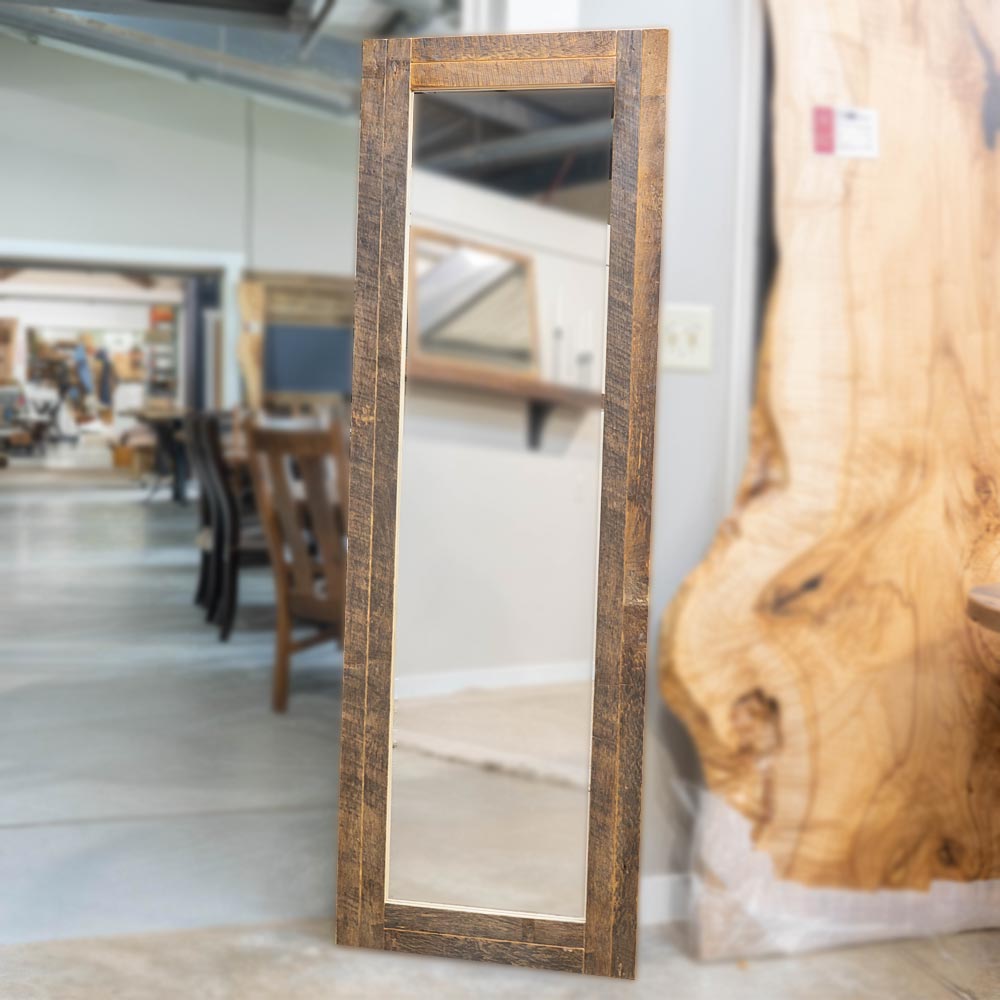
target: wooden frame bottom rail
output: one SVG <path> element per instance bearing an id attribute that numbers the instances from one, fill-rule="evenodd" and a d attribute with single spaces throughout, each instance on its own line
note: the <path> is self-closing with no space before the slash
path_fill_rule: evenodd
<path id="1" fill-rule="evenodd" d="M 385 906 L 384 931 L 384 947 L 388 950 L 444 957 L 453 957 L 578 973 L 583 971 L 585 936 L 585 921 L 468 910 L 449 907 L 388 901 Z"/>
<path id="2" fill-rule="evenodd" d="M 386 927 L 384 931 L 384 950 L 440 957 L 448 957 L 557 971 L 580 973 L 584 971 L 584 949 L 497 940 L 446 934 L 432 931 L 405 931 Z"/>
<path id="3" fill-rule="evenodd" d="M 424 931 L 447 935 L 568 948 L 584 948 L 585 925 L 583 920 L 488 912 L 422 904 L 388 901 L 385 905 L 385 928 L 404 931 Z"/>

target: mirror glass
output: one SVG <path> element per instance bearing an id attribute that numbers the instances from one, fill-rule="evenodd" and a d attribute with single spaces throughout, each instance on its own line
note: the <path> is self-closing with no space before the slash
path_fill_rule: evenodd
<path id="1" fill-rule="evenodd" d="M 604 89 L 415 94 L 410 212 L 406 379 L 399 469 L 388 885 L 390 900 L 584 919 L 588 796 L 597 589 L 610 163 L 613 91 Z"/>

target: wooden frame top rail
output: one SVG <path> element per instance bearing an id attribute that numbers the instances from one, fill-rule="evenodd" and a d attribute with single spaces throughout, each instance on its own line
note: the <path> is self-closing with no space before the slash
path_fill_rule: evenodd
<path id="1" fill-rule="evenodd" d="M 410 87 L 411 91 L 614 87 L 616 77 L 617 31 L 412 39 L 410 53 Z"/>
<path id="2" fill-rule="evenodd" d="M 592 32 L 372 40 L 363 46 L 350 506 L 339 828 L 337 939 L 341 944 L 630 978 L 635 972 L 640 804 L 648 607 L 650 526 L 669 33 L 661 29 Z M 404 367 L 405 277 L 408 257 L 408 203 L 412 94 L 417 91 L 615 87 L 598 578 L 585 920 L 461 908 L 387 899 L 388 816 L 395 608 L 396 517 Z"/>

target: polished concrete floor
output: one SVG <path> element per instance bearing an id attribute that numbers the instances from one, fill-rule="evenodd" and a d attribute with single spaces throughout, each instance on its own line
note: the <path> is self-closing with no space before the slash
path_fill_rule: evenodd
<path id="1" fill-rule="evenodd" d="M 332 942 L 341 655 L 334 647 L 320 647 L 296 659 L 289 715 L 277 718 L 268 710 L 271 655 L 271 584 L 266 569 L 244 573 L 244 601 L 233 640 L 221 645 L 190 602 L 194 583 L 193 512 L 162 500 L 144 505 L 135 485 L 107 472 L 17 468 L 0 472 L 0 533 L 4 551 L 0 638 L 0 999 L 211 998 L 426 997 L 815 997 L 1000 998 L 1000 934 L 972 934 L 926 942 L 904 942 L 792 959 L 704 966 L 686 958 L 669 929 L 647 929 L 642 936 L 639 984 L 586 983 L 577 977 L 337 949 Z M 455 761 L 425 745 L 414 788 L 443 787 L 454 781 Z M 494 781 L 510 780 L 482 769 L 482 802 L 496 804 Z M 416 720 L 410 734 L 420 744 Z"/>
<path id="2" fill-rule="evenodd" d="M 112 473 L 21 467 L 0 471 L 0 536 L 3 540 L 0 628 L 0 943 L 327 917 L 333 915 L 341 653 L 329 644 L 295 658 L 291 710 L 280 718 L 269 710 L 272 588 L 267 568 L 245 571 L 240 616 L 231 642 L 223 644 L 192 603 L 195 568 L 194 507 L 178 508 L 165 498 L 144 505 L 139 487 Z"/>
<path id="3" fill-rule="evenodd" d="M 603 1000 L 608 997 L 635 1000 L 997 1000 L 1000 996 L 1000 949 L 997 934 L 973 933 L 939 940 L 878 945 L 791 958 L 703 966 L 685 956 L 667 928 L 650 928 L 641 935 L 637 982 L 590 979 L 574 975 L 335 947 L 331 923 L 219 930 L 0 948 L 0 997 L 21 1000 L 342 1000 L 450 1000 L 454 998 L 502 998 L 506 1000 Z"/>

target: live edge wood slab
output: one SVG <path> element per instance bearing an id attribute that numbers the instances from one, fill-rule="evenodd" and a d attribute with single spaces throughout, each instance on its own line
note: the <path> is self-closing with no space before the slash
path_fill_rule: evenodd
<path id="1" fill-rule="evenodd" d="M 1000 6 L 989 0 L 892 0 L 868 5 L 845 0 L 770 0 L 776 79 L 773 96 L 776 230 L 781 262 L 767 314 L 749 459 L 736 506 L 664 619 L 661 648 L 662 693 L 694 737 L 710 793 L 745 820 L 752 846 L 730 843 L 728 849 L 767 855 L 777 882 L 855 890 L 926 890 L 934 883 L 1000 879 L 1000 640 L 965 617 L 966 592 L 1000 576 Z M 814 152 L 813 111 L 821 105 L 871 108 L 880 114 L 881 148 L 873 159 L 850 159 Z M 732 954 L 735 922 L 746 901 L 729 894 L 729 912 L 701 913 L 700 944 L 705 955 Z M 928 929 L 947 929 L 928 912 Z"/>
<path id="2" fill-rule="evenodd" d="M 660 30 L 368 41 L 363 48 L 363 66 L 347 598 L 339 835 L 337 939 L 341 944 L 484 960 L 609 976 L 634 977 L 651 498 L 665 139 L 668 35 Z M 408 225 L 406 199 L 410 157 L 410 95 L 415 90 L 614 86 L 615 92 L 601 511 L 586 912 L 584 920 L 466 910 L 387 900 L 386 881 L 396 534 L 395 520 L 403 369 L 404 281 Z"/>

